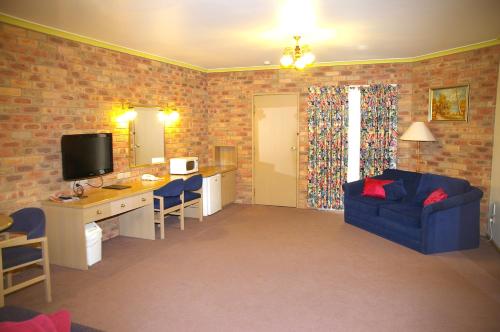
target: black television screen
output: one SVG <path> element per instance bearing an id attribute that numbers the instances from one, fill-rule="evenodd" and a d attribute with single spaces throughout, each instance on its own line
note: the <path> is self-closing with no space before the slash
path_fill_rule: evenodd
<path id="1" fill-rule="evenodd" d="M 76 180 L 94 177 L 113 172 L 112 133 L 96 133 L 94 134 L 63 135 L 61 139 L 62 167 L 64 180 Z"/>

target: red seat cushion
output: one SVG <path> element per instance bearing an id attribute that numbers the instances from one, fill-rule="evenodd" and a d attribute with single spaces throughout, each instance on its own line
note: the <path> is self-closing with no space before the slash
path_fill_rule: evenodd
<path id="1" fill-rule="evenodd" d="M 423 206 L 426 206 L 444 200 L 448 198 L 448 194 L 445 192 L 443 188 L 439 188 L 430 193 L 423 203 Z"/>
<path id="2" fill-rule="evenodd" d="M 394 180 L 384 180 L 371 178 L 367 177 L 368 178 L 365 178 L 363 190 L 362 195 L 365 196 L 383 199 L 385 199 L 386 196 L 385 191 L 383 186 L 390 183 L 394 182 Z"/>

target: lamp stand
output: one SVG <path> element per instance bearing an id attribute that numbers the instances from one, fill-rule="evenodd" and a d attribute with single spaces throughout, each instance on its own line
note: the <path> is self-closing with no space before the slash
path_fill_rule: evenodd
<path id="1" fill-rule="evenodd" d="M 417 161 L 416 172 L 418 173 L 420 170 L 420 141 L 417 141 Z"/>

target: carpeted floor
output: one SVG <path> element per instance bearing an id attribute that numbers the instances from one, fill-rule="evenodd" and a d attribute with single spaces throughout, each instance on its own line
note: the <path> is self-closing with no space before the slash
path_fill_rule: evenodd
<path id="1" fill-rule="evenodd" d="M 48 312 L 63 308 L 69 309 L 75 321 L 108 331 L 500 331 L 500 254 L 485 240 L 477 250 L 426 256 L 344 223 L 342 214 L 298 209 L 233 204 L 215 215 L 205 218 L 203 223 L 187 218 L 186 231 L 179 231 L 177 222 L 168 222 L 165 240 L 150 241 L 121 237 L 103 242 L 103 260 L 87 272 L 52 266 L 53 302 L 47 305 L 43 299 L 43 285 L 39 284 L 6 297 L 6 303 Z"/>

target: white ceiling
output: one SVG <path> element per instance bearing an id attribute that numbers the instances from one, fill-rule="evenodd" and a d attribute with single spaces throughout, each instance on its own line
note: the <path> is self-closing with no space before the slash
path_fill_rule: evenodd
<path id="1" fill-rule="evenodd" d="M 33 22 L 121 46 L 210 69 L 221 68 L 260 66 L 267 60 L 273 65 L 278 64 L 282 49 L 293 44 L 292 36 L 299 31 L 310 45 L 319 62 L 384 59 L 413 57 L 490 40 L 500 37 L 500 0 L 325 0 L 321 1 L 291 0 L 278 1 L 268 0 L 55 0 L 0 0 L 0 12 Z M 296 13 L 287 11 L 290 7 L 289 2 L 307 4 Z"/>

